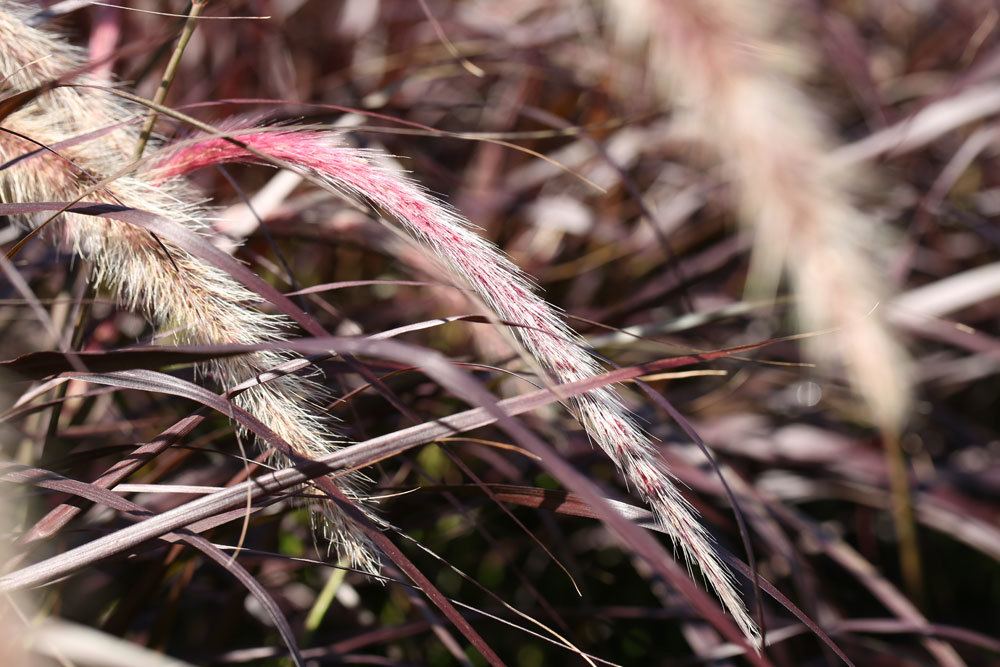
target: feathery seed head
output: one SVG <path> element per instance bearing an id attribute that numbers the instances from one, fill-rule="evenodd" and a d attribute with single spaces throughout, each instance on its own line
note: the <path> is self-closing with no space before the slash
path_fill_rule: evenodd
<path id="1" fill-rule="evenodd" d="M 773 295 L 784 270 L 790 276 L 803 326 L 816 330 L 835 329 L 834 334 L 812 341 L 806 351 L 827 365 L 835 361 L 843 363 L 874 424 L 893 434 L 903 426 L 910 405 L 911 386 L 907 353 L 876 307 L 886 296 L 872 249 L 883 246 L 878 223 L 852 203 L 852 184 L 845 173 L 833 170 L 827 159 L 832 142 L 821 114 L 800 89 L 793 75 L 774 57 L 784 49 L 774 38 L 779 8 L 737 0 L 605 0 L 613 27 L 625 47 L 647 46 L 649 69 L 661 94 L 694 120 L 700 139 L 713 148 L 737 190 L 741 220 L 756 231 L 748 288 L 759 296 Z"/>
<path id="2" fill-rule="evenodd" d="M 560 383 L 591 378 L 603 370 L 550 305 L 538 296 L 528 278 L 496 248 L 473 231 L 470 224 L 455 211 L 433 198 L 412 180 L 378 165 L 375 154 L 345 146 L 335 133 L 306 129 L 277 129 L 230 130 L 231 141 L 214 137 L 196 138 L 165 149 L 154 161 L 153 173 L 156 178 L 172 178 L 215 163 L 257 161 L 254 151 L 303 167 L 332 188 L 370 202 L 405 226 L 432 251 L 460 282 L 474 289 L 499 319 L 519 324 L 513 331 L 526 350 Z M 732 576 L 716 554 L 712 541 L 679 491 L 652 443 L 632 419 L 617 393 L 604 387 L 587 393 L 575 401 L 580 420 L 593 441 L 608 455 L 629 482 L 648 503 L 689 562 L 696 563 L 753 645 L 759 645 L 760 635 L 736 591 Z"/>
<path id="3" fill-rule="evenodd" d="M 125 307 L 143 312 L 158 326 L 175 331 L 174 338 L 187 343 L 260 343 L 285 337 L 292 326 L 285 318 L 263 313 L 255 306 L 261 300 L 223 271 L 166 242 L 169 258 L 148 232 L 123 222 L 69 213 L 61 216 L 60 233 L 76 253 L 93 262 L 93 280 L 109 289 Z M 130 165 L 139 134 L 127 121 L 142 114 L 106 91 L 89 87 L 60 87 L 42 95 L 4 120 L 4 127 L 18 134 L 0 133 L 0 162 L 8 162 L 38 149 L 38 144 L 51 147 L 63 144 L 56 155 L 45 150 L 0 172 L 0 200 L 5 202 L 72 201 L 98 181 L 122 172 Z M 270 427 L 298 453 L 314 458 L 341 444 L 310 399 L 320 391 L 314 381 L 295 375 L 283 375 L 264 385 L 253 386 L 233 400 Z M 8 93 L 30 88 L 82 67 L 84 54 L 56 36 L 26 25 L 27 6 L 8 1 L 0 6 L 0 76 L 5 76 L 2 88 Z M 208 231 L 207 212 L 199 205 L 200 197 L 182 178 L 154 180 L 140 173 L 116 177 L 87 199 L 138 209 L 182 224 L 200 234 Z M 339 510 L 328 505 L 324 509 L 338 553 L 363 570 L 376 571 L 378 561 L 366 537 Z M 224 387 L 234 386 L 282 363 L 288 355 L 264 352 L 207 363 L 205 371 Z M 356 480 L 337 481 L 350 496 Z M 99 134 L 99 140 L 76 141 L 89 133 Z M 22 220 L 29 227 L 41 219 Z"/>

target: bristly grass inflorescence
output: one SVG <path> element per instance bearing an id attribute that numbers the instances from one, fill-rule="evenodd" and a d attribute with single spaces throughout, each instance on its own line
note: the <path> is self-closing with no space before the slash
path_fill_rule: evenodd
<path id="1" fill-rule="evenodd" d="M 876 262 L 886 234 L 877 221 L 853 204 L 857 180 L 828 161 L 834 143 L 824 118 L 795 76 L 803 58 L 774 37 L 785 5 L 732 0 L 607 0 L 609 20 L 617 43 L 628 50 L 645 50 L 648 75 L 663 101 L 670 103 L 690 124 L 698 141 L 712 150 L 736 190 L 740 220 L 754 231 L 754 245 L 748 289 L 759 296 L 772 297 L 783 272 L 790 276 L 799 318 L 806 329 L 833 333 L 808 340 L 808 350 L 819 362 L 842 362 L 872 424 L 890 433 L 899 433 L 911 404 L 910 363 L 906 352 L 878 306 L 889 296 Z"/>
<path id="2" fill-rule="evenodd" d="M 179 223 L 200 234 L 210 234 L 208 211 L 198 204 L 202 198 L 182 179 L 155 180 L 128 169 L 140 137 L 134 123 L 143 116 L 141 108 L 130 106 L 99 86 L 63 86 L 49 91 L 3 120 L 7 132 L 0 134 L 0 157 L 4 162 L 38 150 L 39 145 L 52 148 L 9 166 L 0 176 L 0 191 L 5 202 L 72 202 L 96 184 L 101 185 L 87 200 L 139 209 Z M 287 336 L 291 322 L 258 309 L 259 297 L 222 271 L 130 224 L 67 212 L 57 226 L 59 237 L 94 265 L 94 280 L 114 293 L 124 306 L 144 313 L 162 329 L 171 330 L 176 341 L 190 343 L 261 343 Z M 313 403 L 321 387 L 306 378 L 288 373 L 242 392 L 235 400 L 304 456 L 318 456 L 343 443 Z M 8 2 L 0 10 L 0 65 L 6 78 L 3 85 L 7 94 L 30 89 L 82 68 L 84 55 L 55 34 L 31 27 L 24 21 L 30 14 L 28 7 Z M 362 569 L 377 570 L 377 555 L 366 540 L 339 511 L 327 503 L 325 525 L 339 554 Z M 205 369 L 222 387 L 232 387 L 282 363 L 287 356 L 270 351 L 210 362 Z M 60 143 L 94 132 L 96 138 L 60 147 Z M 349 493 L 356 481 L 339 480 Z M 31 227 L 43 220 L 24 220 Z M 89 83 L 84 75 L 75 83 Z"/>

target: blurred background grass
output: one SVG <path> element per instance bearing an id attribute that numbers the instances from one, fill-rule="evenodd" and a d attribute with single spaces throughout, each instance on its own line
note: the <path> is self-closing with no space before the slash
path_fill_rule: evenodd
<path id="1" fill-rule="evenodd" d="M 450 201 L 511 255 L 605 356 L 623 365 L 794 333 L 788 298 L 743 304 L 750 241 L 735 224 L 733 192 L 709 153 L 653 94 L 647 71 L 611 50 L 600 5 L 582 0 L 429 0 L 426 7 L 409 0 L 236 0 L 208 3 L 207 16 L 266 17 L 202 21 L 189 44 L 167 103 L 209 122 L 232 115 L 346 127 L 352 143 L 388 150 L 429 189 Z M 703 366 L 715 374 L 650 382 L 686 416 L 740 483 L 761 574 L 824 627 L 860 666 L 940 664 L 884 596 L 903 598 L 880 439 L 867 427 L 845 379 L 804 364 L 797 343 L 787 342 Z M 427 446 L 373 468 L 383 516 L 414 542 L 392 536 L 444 594 L 523 626 L 497 599 L 538 619 L 590 654 L 618 664 L 741 664 L 673 591 L 657 583 L 592 520 L 510 505 L 520 525 L 474 487 L 470 472 L 489 483 L 559 489 L 528 457 L 465 440 Z M 924 570 L 923 599 L 913 601 L 967 665 L 1000 665 L 1000 453 L 998 280 L 981 278 L 982 297 L 966 303 L 967 285 L 945 290 L 942 318 L 912 321 L 902 336 L 916 359 L 916 408 L 902 441 L 909 462 Z M 800 55 L 809 92 L 846 143 L 860 140 L 968 91 L 996 92 L 999 81 L 998 10 L 991 2 L 794 2 L 780 23 Z M 394 283 L 445 279 L 366 210 L 299 184 L 259 208 L 263 226 L 239 206 L 278 178 L 270 168 L 234 168 L 194 177 L 220 212 L 219 229 L 243 242 L 235 254 L 281 290 L 346 281 L 390 281 L 297 297 L 301 304 L 339 334 L 373 333 L 423 320 L 474 312 L 456 289 Z M 128 558 L 111 559 L 36 593 L 37 614 L 83 624 L 195 664 L 287 664 L 260 609 L 232 579 L 188 550 L 151 543 Z M 903 295 L 1000 260 L 1000 187 L 993 112 L 984 112 L 910 151 L 879 156 L 861 205 L 892 230 L 883 279 Z M 319 663 L 448 665 L 459 661 L 434 632 L 425 603 L 402 584 L 380 585 L 355 573 L 337 579 L 302 507 L 286 502 L 252 516 L 239 559 L 277 599 L 311 659 Z M 54 426 L 47 410 L 5 423 L 5 455 L 88 482 L 125 452 L 192 411 L 191 404 L 164 396 L 73 385 Z M 77 334 L 80 349 L 101 351 L 150 339 L 147 323 L 84 289 L 85 268 L 48 244 L 34 242 L 18 255 L 18 268 L 68 337 L 76 327 L 74 304 L 94 297 Z M 743 554 L 725 495 L 688 437 L 655 405 L 629 390 L 630 400 L 724 549 Z M 218 415 L 129 480 L 141 484 L 225 485 L 244 470 L 230 424 Z M 499 395 L 525 392 L 531 385 L 488 366 L 529 373 L 487 324 L 451 323 L 402 336 L 461 361 L 488 364 L 476 372 Z M 180 30 L 182 19 L 94 5 L 52 19 L 81 46 L 110 35 L 112 50 Z M 550 407 L 526 417 L 528 424 L 616 497 L 627 495 L 611 467 L 564 412 Z M 469 610 L 474 626 L 507 662 L 527 667 L 581 662 L 568 650 Z M 412 424 L 370 389 L 329 405 L 347 437 L 362 440 Z M 4 358 L 51 347 L 21 296 L 4 281 L 0 322 Z M 385 380 L 422 420 L 445 416 L 467 407 L 420 374 L 404 372 Z M 115 75 L 143 96 L 152 96 L 170 51 L 170 43 L 113 61 Z M 111 511 L 93 508 L 55 537 L 29 550 L 35 560 L 123 526 Z M 806 630 L 777 643 L 767 654 L 776 665 L 837 664 Z M 61 498 L 17 489 L 15 537 Z M 331 363 L 326 378 L 335 398 L 362 382 Z M 192 496 L 140 492 L 136 501 L 160 511 Z M 779 605 L 765 601 L 768 628 L 795 628 L 796 620 Z M 185 14 L 185 3 L 133 0 L 128 8 Z M 240 540 L 239 524 L 213 529 L 211 541 L 232 546 Z M 642 338 L 613 336 L 610 328 L 641 327 Z M 501 432 L 487 427 L 468 436 L 503 441 Z M 20 234 L 7 226 L 0 231 L 7 248 Z M 165 136 L 183 136 L 186 130 L 163 122 Z M 965 161 L 974 136 L 982 146 Z M 10 380 L 11 396 L 28 388 Z"/>

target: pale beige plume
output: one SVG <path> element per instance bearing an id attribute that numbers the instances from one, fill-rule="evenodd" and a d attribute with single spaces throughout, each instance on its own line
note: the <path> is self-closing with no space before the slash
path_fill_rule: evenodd
<path id="1" fill-rule="evenodd" d="M 885 234 L 877 221 L 854 205 L 855 184 L 847 173 L 835 171 L 828 159 L 835 142 L 820 111 L 805 94 L 797 76 L 801 54 L 776 37 L 777 20 L 792 13 L 787 3 L 734 0 L 605 0 L 617 44 L 646 53 L 647 71 L 663 101 L 671 103 L 692 123 L 699 141 L 713 150 L 736 190 L 741 220 L 755 232 L 749 289 L 759 294 L 773 294 L 783 271 L 790 277 L 802 326 L 809 330 L 834 330 L 831 334 L 810 339 L 807 350 L 819 361 L 844 363 L 849 380 L 866 404 L 868 419 L 890 434 L 899 433 L 910 407 L 911 391 L 908 355 L 878 308 L 888 294 L 884 269 L 878 263 L 884 256 Z"/>
<path id="2" fill-rule="evenodd" d="M 67 213 L 51 230 L 94 266 L 95 281 L 112 291 L 128 307 L 144 313 L 161 328 L 172 330 L 177 341 L 198 344 L 231 343 L 256 344 L 289 336 L 292 324 L 284 318 L 264 313 L 255 306 L 261 299 L 224 273 L 165 241 L 164 248 L 149 232 L 121 221 Z M 0 200 L 7 202 L 72 201 L 97 182 L 118 173 L 131 162 L 140 137 L 134 123 L 122 123 L 143 113 L 141 108 L 124 106 L 113 94 L 93 87 L 60 87 L 47 92 L 3 120 L 0 136 L 0 162 L 5 162 L 47 146 L 109 128 L 117 128 L 87 141 L 58 148 L 57 155 L 47 151 L 9 166 L 0 173 Z M 9 0 L 0 5 L 0 94 L 6 95 L 34 87 L 79 69 L 85 61 L 84 54 L 58 35 L 29 26 L 30 7 Z M 247 390 L 233 399 L 305 456 L 317 457 L 342 444 L 313 403 L 322 395 L 319 385 L 302 376 L 286 375 Z M 198 233 L 209 233 L 208 213 L 197 204 L 202 198 L 181 178 L 158 182 L 131 174 L 116 178 L 86 199 L 136 208 L 182 224 Z M 324 505 L 325 529 L 342 558 L 370 572 L 377 569 L 377 556 L 362 532 L 328 502 Z M 213 362 L 207 371 L 223 387 L 235 386 L 281 364 L 287 357 L 279 353 L 262 352 Z M 352 496 L 355 479 L 337 482 Z M 44 216 L 22 221 L 31 226 L 43 221 Z M 86 75 L 74 80 L 86 84 Z"/>

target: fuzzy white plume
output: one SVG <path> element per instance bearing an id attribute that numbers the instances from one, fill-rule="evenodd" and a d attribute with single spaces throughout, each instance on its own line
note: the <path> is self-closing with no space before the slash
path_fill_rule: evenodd
<path id="1" fill-rule="evenodd" d="M 459 213 L 432 197 L 415 182 L 379 165 L 373 154 L 344 145 L 335 133 L 306 129 L 284 128 L 276 130 L 230 130 L 230 137 L 254 151 L 303 167 L 332 187 L 369 202 L 404 225 L 437 256 L 455 277 L 476 291 L 499 319 L 520 325 L 512 329 L 526 350 L 559 382 L 571 382 L 593 377 L 604 370 L 550 305 L 536 293 L 527 277 L 497 248 L 477 234 Z M 695 562 L 748 638 L 759 646 L 759 634 L 736 590 L 732 577 L 717 555 L 711 539 L 682 495 L 652 442 L 637 425 L 615 391 L 610 388 L 595 389 L 575 400 L 578 415 L 589 435 L 613 461 L 633 487 L 650 504 L 656 516 L 690 562 Z M 162 151 L 155 173 L 166 179 L 216 163 L 257 160 L 252 152 L 225 139 L 204 136 Z"/>
<path id="2" fill-rule="evenodd" d="M 255 344 L 285 337 L 292 324 L 283 317 L 266 314 L 255 308 L 260 299 L 226 274 L 168 243 L 169 257 L 148 232 L 123 222 L 67 213 L 55 226 L 62 238 L 93 265 L 95 280 L 114 293 L 124 306 L 145 313 L 161 328 L 173 330 L 179 342 L 206 344 L 231 343 Z M 130 162 L 139 138 L 133 124 L 124 123 L 144 110 L 126 106 L 111 94 L 95 88 L 60 87 L 44 94 L 3 121 L 4 127 L 33 141 L 27 141 L 10 132 L 0 132 L 0 163 L 48 146 L 117 125 L 117 129 L 91 140 L 61 147 L 57 155 L 46 151 L 10 165 L 0 173 L 0 200 L 6 202 L 71 201 L 96 182 L 119 172 Z M 27 7 L 7 0 L 0 7 L 0 88 L 4 95 L 26 90 L 80 68 L 85 61 L 82 53 L 55 34 L 29 27 L 24 20 L 31 13 Z M 234 401 L 266 424 L 298 452 L 311 457 L 321 456 L 342 443 L 312 402 L 321 389 L 308 378 L 286 375 L 241 393 Z M 155 182 L 146 176 L 119 176 L 88 199 L 140 209 L 179 223 L 198 233 L 209 233 L 206 212 L 196 204 L 202 198 L 180 178 Z M 357 566 L 370 571 L 377 570 L 377 557 L 362 532 L 328 502 L 324 507 L 330 537 L 339 554 Z M 236 385 L 284 362 L 286 355 L 262 352 L 210 363 L 207 370 L 224 388 Z M 338 481 L 353 497 L 351 481 Z M 30 226 L 41 220 L 24 220 Z"/>
<path id="3" fill-rule="evenodd" d="M 833 335 L 810 340 L 809 350 L 820 362 L 842 361 L 873 422 L 888 433 L 897 433 L 907 416 L 912 395 L 907 353 L 877 307 L 887 295 L 874 250 L 885 245 L 876 221 L 852 204 L 852 184 L 847 174 L 835 169 L 828 159 L 834 145 L 821 114 L 799 87 L 794 73 L 803 57 L 775 38 L 777 18 L 792 12 L 784 3 L 762 3 L 745 0 L 605 0 L 616 41 L 628 49 L 646 49 L 648 74 L 664 99 L 674 103 L 696 129 L 698 139 L 714 151 L 737 190 L 741 220 L 756 231 L 749 287 L 759 294 L 772 295 L 784 269 L 790 275 L 802 324 L 813 330 L 836 329 Z"/>

